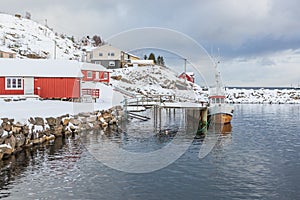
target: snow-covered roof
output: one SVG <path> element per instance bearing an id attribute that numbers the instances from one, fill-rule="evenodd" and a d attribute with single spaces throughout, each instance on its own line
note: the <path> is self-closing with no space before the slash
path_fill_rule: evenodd
<path id="1" fill-rule="evenodd" d="M 179 75 L 181 76 L 185 75 L 192 78 L 194 77 L 194 72 L 183 72 Z"/>
<path id="2" fill-rule="evenodd" d="M 152 60 L 131 60 L 130 62 L 133 64 L 138 64 L 149 65 L 153 65 L 154 63 L 154 61 Z"/>
<path id="3" fill-rule="evenodd" d="M 139 60 L 139 56 L 135 55 L 131 53 L 126 52 L 126 54 L 132 57 L 138 58 Z"/>
<path id="4" fill-rule="evenodd" d="M 97 49 L 97 47 L 91 46 L 85 46 L 81 48 L 86 50 L 86 52 L 90 52 L 96 49 Z"/>
<path id="5" fill-rule="evenodd" d="M 5 46 L 0 46 L 0 51 L 8 53 L 15 53 L 15 52 Z"/>
<path id="6" fill-rule="evenodd" d="M 120 52 L 123 51 L 115 47 L 110 44 L 105 44 L 97 47 L 93 47 L 95 48 L 90 49 L 91 51 L 100 50 L 106 49 L 107 50 L 112 50 L 116 52 Z"/>
<path id="7" fill-rule="evenodd" d="M 186 72 L 186 74 L 190 76 L 194 76 L 194 72 Z"/>
<path id="8" fill-rule="evenodd" d="M 108 69 L 103 66 L 99 64 L 95 64 L 91 63 L 81 62 L 80 65 L 81 65 L 81 69 L 84 70 L 99 71 L 109 71 Z"/>
<path id="9" fill-rule="evenodd" d="M 12 77 L 16 76 L 29 77 L 81 77 L 83 76 L 80 69 L 81 65 L 78 61 L 66 60 L 60 60 L 38 59 L 0 59 L 0 76 L 7 76 Z"/>

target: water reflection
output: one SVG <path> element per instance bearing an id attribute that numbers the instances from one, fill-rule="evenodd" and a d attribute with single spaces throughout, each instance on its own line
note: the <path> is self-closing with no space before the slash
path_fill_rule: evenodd
<path id="1" fill-rule="evenodd" d="M 41 177 L 48 177 L 49 181 L 53 177 L 65 177 L 70 169 L 76 168 L 76 162 L 81 159 L 82 152 L 86 151 L 86 147 L 94 145 L 100 145 L 104 143 L 109 144 L 115 143 L 127 151 L 136 152 L 151 152 L 163 148 L 179 136 L 181 145 L 185 145 L 188 149 L 195 136 L 199 123 L 199 111 L 187 109 L 172 110 L 162 110 L 160 118 L 160 121 L 154 121 L 158 119 L 152 116 L 150 121 L 141 121 L 133 120 L 122 123 L 117 127 L 112 127 L 105 130 L 98 130 L 82 133 L 80 138 L 58 138 L 54 141 L 50 142 L 24 150 L 10 157 L 10 158 L 0 162 L 1 173 L 0 180 L 0 197 L 10 196 L 11 188 L 24 178 L 28 180 L 31 175 L 35 183 L 39 183 Z M 231 140 L 231 124 L 223 126 L 213 126 L 214 133 L 222 133 L 222 137 L 219 137 L 215 147 L 222 147 L 226 142 Z M 197 146 L 202 146 L 209 137 L 212 130 L 211 126 L 206 135 L 201 137 L 201 141 Z M 145 114 L 154 114 L 151 110 L 147 110 Z"/>
<path id="2" fill-rule="evenodd" d="M 13 187 L 11 186 L 17 184 L 21 179 L 27 176 L 32 176 L 32 180 L 36 178 L 35 176 L 39 173 L 43 173 L 47 175 L 54 171 L 65 171 L 65 166 L 71 167 L 70 163 L 75 163 L 79 159 L 82 152 L 78 147 L 79 141 L 75 139 L 69 138 L 58 138 L 53 141 L 49 141 L 45 143 L 25 149 L 12 155 L 8 158 L 0 161 L 0 198 L 6 197 L 10 197 L 10 189 Z M 63 170 L 58 170 L 59 167 Z M 62 163 L 66 163 L 65 165 Z"/>
<path id="3" fill-rule="evenodd" d="M 160 132 L 143 132 L 143 126 L 153 129 L 153 124 L 142 124 L 137 121 L 128 122 L 128 127 L 134 131 L 133 133 L 115 129 L 85 133 L 85 137 L 80 138 L 82 144 L 77 138 L 64 140 L 38 147 L 32 152 L 21 152 L 7 160 L 1 161 L 0 192 L 0 198 L 8 195 L 10 199 L 132 199 L 267 199 L 299 199 L 299 174 L 300 164 L 299 157 L 300 147 L 299 133 L 300 105 L 237 105 L 235 115 L 232 122 L 232 128 L 229 124 L 220 129 L 218 139 L 211 153 L 203 159 L 198 159 L 197 155 L 202 148 L 205 140 L 212 134 L 197 137 L 182 157 L 167 167 L 152 173 L 144 174 L 130 174 L 111 169 L 99 162 L 90 154 L 82 143 L 87 144 L 115 143 L 129 151 L 143 152 L 162 147 L 174 139 L 174 134 L 181 131 L 180 126 L 176 129 L 176 123 L 172 126 L 164 126 Z M 186 119 L 178 112 L 179 120 Z M 142 145 L 137 143 L 143 140 Z M 189 126 L 194 125 L 190 121 Z M 172 111 L 170 116 L 174 116 Z"/>

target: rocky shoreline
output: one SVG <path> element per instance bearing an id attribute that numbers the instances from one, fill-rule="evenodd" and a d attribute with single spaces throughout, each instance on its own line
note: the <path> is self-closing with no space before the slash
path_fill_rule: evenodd
<path id="1" fill-rule="evenodd" d="M 5 159 L 9 157 L 13 154 L 17 153 L 21 151 L 25 148 L 29 148 L 35 145 L 41 144 L 47 141 L 52 140 L 58 137 L 74 136 L 79 133 L 86 131 L 100 129 L 105 129 L 109 126 L 117 125 L 118 121 L 123 118 L 124 114 L 121 106 L 116 106 L 106 110 L 90 112 L 80 113 L 76 115 L 72 116 L 68 114 L 62 116 L 56 117 L 40 118 L 42 117 L 31 117 L 26 124 L 22 124 L 19 122 L 15 123 L 14 119 L 5 118 L 1 118 L 2 122 L 0 128 L 0 160 Z"/>
<path id="2" fill-rule="evenodd" d="M 227 89 L 227 97 L 226 101 L 229 103 L 238 104 L 300 104 L 300 90 L 298 89 L 266 89 L 262 88 L 258 89 L 238 89 L 234 88 L 232 89 Z"/>

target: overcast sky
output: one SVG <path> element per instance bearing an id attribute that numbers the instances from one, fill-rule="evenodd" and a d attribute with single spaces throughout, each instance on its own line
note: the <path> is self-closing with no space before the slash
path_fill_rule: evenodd
<path id="1" fill-rule="evenodd" d="M 221 60 L 219 67 L 226 85 L 233 86 L 298 86 L 300 82 L 300 9 L 300 1 L 296 0 L 198 0 L 191 1 L 167 0 L 162 1 L 150 0 L 145 1 L 139 0 L 116 1 L 112 0 L 105 1 L 101 0 L 21 0 L 0 0 L 1 4 L 0 11 L 11 14 L 18 13 L 24 15 L 26 11 L 31 13 L 32 19 L 44 24 L 46 19 L 49 26 L 54 28 L 56 32 L 72 35 L 79 38 L 85 35 L 99 35 L 105 39 L 121 32 L 136 28 L 149 27 L 159 27 L 171 29 L 181 32 L 192 38 L 200 44 L 210 53 L 220 50 Z"/>

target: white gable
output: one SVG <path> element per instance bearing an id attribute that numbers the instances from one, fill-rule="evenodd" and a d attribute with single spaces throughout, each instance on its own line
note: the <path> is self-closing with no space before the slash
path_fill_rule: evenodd
<path id="1" fill-rule="evenodd" d="M 187 72 L 185 73 L 189 76 L 194 76 L 194 72 Z"/>
<path id="2" fill-rule="evenodd" d="M 83 77 L 80 69 L 80 64 L 78 61 L 64 60 L 59 60 L 39 59 L 0 59 L 0 76 L 12 77 L 16 76 L 27 77 Z"/>
<path id="3" fill-rule="evenodd" d="M 79 64 L 81 65 L 81 69 L 84 70 L 99 71 L 109 71 L 108 69 L 103 66 L 99 64 L 86 63 L 82 62 Z"/>

